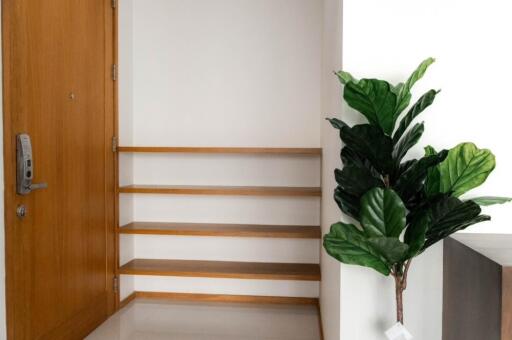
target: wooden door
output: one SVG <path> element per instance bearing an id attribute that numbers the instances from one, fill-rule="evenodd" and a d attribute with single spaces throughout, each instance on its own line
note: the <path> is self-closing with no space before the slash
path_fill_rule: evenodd
<path id="1" fill-rule="evenodd" d="M 505 340 L 512 339 L 512 267 L 508 266 L 503 268 L 502 277 L 502 329 L 501 340 Z"/>
<path id="2" fill-rule="evenodd" d="M 113 57 L 113 11 L 110 0 L 2 0 L 3 24 L 4 153 L 8 338 L 17 340 L 54 339 L 82 339 L 114 311 L 115 295 L 113 284 L 115 265 L 114 218 L 114 157 L 111 144 L 115 126 L 114 107 L 114 83 L 111 76 Z M 25 196 L 16 194 L 16 136 L 20 133 L 28 133 L 32 139 L 34 183 L 48 182 L 48 188 L 34 191 Z M 26 207 L 26 217 L 17 217 L 16 208 L 22 205 Z"/>

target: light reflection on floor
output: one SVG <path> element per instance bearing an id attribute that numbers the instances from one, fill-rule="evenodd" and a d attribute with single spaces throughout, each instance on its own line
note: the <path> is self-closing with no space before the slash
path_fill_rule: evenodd
<path id="1" fill-rule="evenodd" d="M 178 302 L 169 302 L 139 299 L 131 303 L 108 320 L 90 335 L 85 340 L 224 340 L 320 340 L 318 312 L 316 306 L 263 305 Z"/>

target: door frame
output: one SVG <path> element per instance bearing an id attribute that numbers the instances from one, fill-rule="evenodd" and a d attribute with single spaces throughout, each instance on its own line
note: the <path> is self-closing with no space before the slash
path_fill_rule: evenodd
<path id="1" fill-rule="evenodd" d="M 13 304 L 15 291 L 13 273 L 15 269 L 13 247 L 15 240 L 11 227 L 16 216 L 13 211 L 8 211 L 7 206 L 12 207 L 12 203 L 15 197 L 16 173 L 16 142 L 11 130 L 11 123 L 13 119 L 10 100 L 11 96 L 11 62 L 10 47 L 14 42 L 11 35 L 12 8 L 16 5 L 16 0 L 2 0 L 1 9 L 2 64 L 3 124 L 4 190 L 5 274 L 5 294 L 7 334 L 9 340 L 12 336 L 14 328 L 13 319 Z M 112 314 L 119 308 L 118 261 L 118 235 L 117 231 L 118 221 L 118 161 L 117 152 L 107 145 L 105 152 L 106 165 L 106 186 L 105 190 L 107 218 L 107 241 L 105 245 L 107 256 L 107 280 L 106 284 L 108 299 L 108 315 Z M 105 84 L 111 83 L 113 85 L 105 87 L 105 139 L 114 141 L 118 134 L 118 85 L 112 74 L 113 65 L 117 64 L 117 12 L 114 0 L 103 0 L 105 8 L 105 63 Z"/>

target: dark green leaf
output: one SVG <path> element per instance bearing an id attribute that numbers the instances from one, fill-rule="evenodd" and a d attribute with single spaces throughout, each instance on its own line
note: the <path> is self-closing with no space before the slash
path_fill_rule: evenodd
<path id="1" fill-rule="evenodd" d="M 436 96 L 440 91 L 430 90 L 419 99 L 402 119 L 396 131 L 393 136 L 393 141 L 395 145 L 401 138 L 415 118 L 421 113 L 428 107 L 432 104 Z"/>
<path id="2" fill-rule="evenodd" d="M 329 118 L 325 119 L 328 120 L 334 128 L 338 129 L 342 129 L 343 127 L 347 127 L 348 125 L 344 122 L 336 118 Z"/>
<path id="3" fill-rule="evenodd" d="M 440 174 L 440 192 L 445 193 L 453 192 L 453 195 L 457 197 L 478 186 L 485 182 L 490 173 L 495 169 L 495 158 L 491 151 L 486 149 L 478 149 L 474 143 L 463 143 L 450 150 L 447 158 L 438 167 Z"/>
<path id="4" fill-rule="evenodd" d="M 345 85 L 350 82 L 358 83 L 358 80 L 353 77 L 349 72 L 341 71 L 337 71 L 339 72 L 335 72 L 335 73 L 339 80 L 341 84 Z"/>
<path id="5" fill-rule="evenodd" d="M 432 168 L 428 169 L 427 176 L 425 184 L 425 192 L 429 197 L 439 193 L 440 191 L 440 173 L 437 166 Z M 425 149 L 425 156 L 432 156 L 437 155 L 437 151 L 431 146 L 427 146 Z"/>
<path id="6" fill-rule="evenodd" d="M 373 238 L 369 238 L 368 240 L 371 246 L 377 251 L 384 256 L 389 266 L 391 266 L 399 262 L 404 260 L 407 255 L 409 248 L 409 246 L 401 242 L 398 238 L 386 237 L 377 237 Z"/>
<path id="7" fill-rule="evenodd" d="M 491 217 L 487 215 L 479 215 L 473 219 L 465 221 L 453 226 L 451 229 L 441 232 L 439 232 L 428 238 L 423 248 L 426 249 L 436 243 L 457 232 L 465 229 L 473 225 L 483 222 L 490 221 Z"/>
<path id="8" fill-rule="evenodd" d="M 397 192 L 406 204 L 418 192 L 423 188 L 423 184 L 427 176 L 428 170 L 442 162 L 447 156 L 448 152 L 444 150 L 438 154 L 424 157 L 415 163 L 407 170 L 403 174 L 396 182 L 394 187 L 396 192 Z"/>
<path id="9" fill-rule="evenodd" d="M 400 164 L 393 175 L 390 180 L 390 183 L 392 187 L 394 186 L 398 178 L 399 178 L 416 163 L 419 161 L 416 159 L 412 159 Z"/>
<path id="10" fill-rule="evenodd" d="M 472 201 L 481 206 L 489 206 L 499 204 L 503 204 L 512 201 L 512 198 L 506 197 L 496 197 L 489 196 L 485 197 L 480 197 L 469 199 Z"/>
<path id="11" fill-rule="evenodd" d="M 345 191 L 339 186 L 334 190 L 334 199 L 341 211 L 359 221 L 360 215 L 360 198 L 352 195 Z"/>
<path id="12" fill-rule="evenodd" d="M 372 173 L 368 169 L 359 167 L 354 165 L 344 166 L 343 170 L 335 169 L 335 178 L 340 187 L 352 194 L 361 197 L 371 189 L 377 187 L 383 187 L 383 182 L 378 178 L 374 177 Z"/>
<path id="13" fill-rule="evenodd" d="M 359 168 L 364 168 L 371 173 L 373 177 L 377 178 L 381 177 L 380 173 L 375 169 L 367 159 L 348 147 L 343 147 L 341 151 L 340 155 L 342 162 L 345 166 L 355 166 Z"/>
<path id="14" fill-rule="evenodd" d="M 397 165 L 404 158 L 407 153 L 412 147 L 418 143 L 424 132 L 424 125 L 423 123 L 417 124 L 406 134 L 402 138 L 395 147 L 393 153 L 393 157 Z"/>
<path id="15" fill-rule="evenodd" d="M 426 235 L 428 237 L 423 249 L 425 249 L 439 241 L 458 231 L 462 230 L 474 224 L 485 221 L 490 220 L 490 217 L 484 215 L 480 215 L 481 209 L 479 205 L 471 201 L 463 202 L 454 197 L 448 197 L 434 205 L 430 211 L 430 215 L 431 223 Z"/>
<path id="16" fill-rule="evenodd" d="M 409 202 L 406 206 L 409 210 L 407 217 L 408 224 L 411 224 L 418 219 L 422 218 L 425 214 L 429 214 L 431 209 L 434 205 L 450 196 L 449 194 L 438 194 L 428 197 L 421 189 Z"/>
<path id="17" fill-rule="evenodd" d="M 345 145 L 346 148 L 348 148 L 361 157 L 365 158 L 374 168 L 383 174 L 388 174 L 393 172 L 393 164 L 392 153 L 393 147 L 391 138 L 385 135 L 380 128 L 366 124 L 353 126 L 352 128 L 346 126 L 340 130 L 340 136 Z"/>
<path id="18" fill-rule="evenodd" d="M 340 154 L 341 159 L 344 165 L 353 165 L 364 166 L 369 163 L 367 159 L 362 156 L 349 147 L 343 147 Z"/>
<path id="19" fill-rule="evenodd" d="M 390 189 L 374 188 L 364 195 L 361 200 L 361 221 L 365 234 L 371 237 L 377 237 L 381 236 L 388 237 L 399 237 L 406 224 L 406 209 L 401 199 L 394 191 Z"/>
<path id="20" fill-rule="evenodd" d="M 363 195 L 369 190 L 375 187 L 379 187 L 383 186 L 383 182 L 372 174 L 367 168 L 354 165 L 348 165 L 343 168 L 343 170 L 337 169 L 335 171 L 335 178 L 338 183 L 337 191 L 335 191 L 335 197 L 341 210 L 345 213 L 359 220 L 360 214 L 360 202 Z"/>
<path id="21" fill-rule="evenodd" d="M 412 74 L 400 89 L 397 99 L 397 108 L 396 110 L 398 114 L 402 112 L 408 105 L 410 101 L 411 97 L 411 90 L 415 83 L 423 77 L 427 70 L 429 66 L 435 62 L 435 59 L 431 58 L 428 58 L 420 64 L 416 70 Z"/>
<path id="22" fill-rule="evenodd" d="M 395 113 L 397 97 L 395 93 L 392 92 L 390 84 L 384 81 L 375 79 L 361 79 L 358 83 L 350 82 L 345 86 L 344 97 L 349 106 L 363 114 L 372 125 L 380 127 L 387 135 L 391 135 L 394 129 L 397 117 Z"/>
<path id="23" fill-rule="evenodd" d="M 347 264 L 353 264 L 372 268 L 386 276 L 390 274 L 390 269 L 382 255 L 377 252 L 369 243 L 362 232 L 353 225 L 340 222 L 332 225 L 329 234 L 325 235 L 324 240 L 324 247 L 329 255 L 341 262 Z"/>
<path id="24" fill-rule="evenodd" d="M 427 214 L 423 214 L 423 216 L 413 220 L 406 230 L 404 237 L 404 242 L 409 245 L 408 258 L 412 258 L 418 254 L 424 245 L 426 240 L 426 233 L 430 222 L 430 218 Z"/>

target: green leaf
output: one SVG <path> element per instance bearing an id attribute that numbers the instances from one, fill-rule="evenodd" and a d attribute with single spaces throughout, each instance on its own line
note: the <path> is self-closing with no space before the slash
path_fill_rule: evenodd
<path id="1" fill-rule="evenodd" d="M 481 206 L 489 206 L 499 204 L 503 204 L 512 201 L 512 198 L 506 197 L 500 197 L 486 196 L 488 197 L 483 197 L 471 198 L 470 200 Z"/>
<path id="2" fill-rule="evenodd" d="M 343 168 L 343 170 L 335 169 L 335 178 L 338 184 L 338 193 L 337 197 L 340 202 L 340 209 L 345 213 L 359 220 L 360 216 L 360 202 L 363 195 L 371 189 L 375 187 L 380 187 L 384 186 L 383 182 L 372 174 L 372 172 L 365 167 L 361 167 L 354 165 L 348 165 Z"/>
<path id="3" fill-rule="evenodd" d="M 341 211 L 359 221 L 360 215 L 360 201 L 359 197 L 350 194 L 339 186 L 334 190 L 334 199 Z"/>
<path id="4" fill-rule="evenodd" d="M 401 163 L 398 167 L 396 174 L 395 173 L 396 178 L 393 178 L 392 183 L 392 185 L 394 185 L 396 181 L 396 179 L 400 178 L 403 174 L 413 166 L 417 161 L 416 159 L 412 159 L 405 162 Z"/>
<path id="5" fill-rule="evenodd" d="M 388 135 L 392 133 L 394 129 L 397 117 L 395 113 L 397 97 L 392 91 L 389 83 L 385 81 L 376 79 L 361 79 L 358 83 L 350 82 L 345 86 L 344 97 L 349 106 L 363 114 L 368 120 L 371 125 L 378 126 Z"/>
<path id="6" fill-rule="evenodd" d="M 430 221 L 430 217 L 425 213 L 423 216 L 412 221 L 406 230 L 404 237 L 404 242 L 409 245 L 408 258 L 411 258 L 415 256 L 420 252 L 426 241 L 426 235 L 429 225 Z"/>
<path id="7" fill-rule="evenodd" d="M 410 149 L 415 145 L 416 145 L 422 136 L 425 130 L 424 123 L 420 123 L 422 124 L 417 124 L 406 134 L 402 138 L 395 147 L 393 151 L 393 158 L 398 165 L 405 156 Z"/>
<path id="8" fill-rule="evenodd" d="M 425 191 L 428 197 L 432 197 L 434 195 L 439 193 L 440 181 L 440 173 L 438 167 L 432 167 L 428 169 L 427 173 L 427 177 L 425 183 Z M 425 149 L 425 156 L 432 156 L 437 155 L 437 151 L 431 146 L 427 146 Z"/>
<path id="9" fill-rule="evenodd" d="M 415 118 L 433 103 L 436 96 L 440 91 L 430 90 L 419 99 L 411 108 L 401 121 L 396 131 L 393 136 L 393 141 L 395 145 L 401 138 Z"/>
<path id="10" fill-rule="evenodd" d="M 341 71 L 337 71 L 339 72 L 335 72 L 335 74 L 338 78 L 341 84 L 345 85 L 350 82 L 356 83 L 357 85 L 358 81 L 358 80 L 352 76 L 349 72 Z"/>
<path id="11" fill-rule="evenodd" d="M 429 156 L 436 155 L 439 153 L 435 150 L 435 148 L 429 145 L 424 148 L 425 152 L 425 156 Z"/>
<path id="12" fill-rule="evenodd" d="M 429 169 L 436 166 L 443 161 L 447 157 L 448 151 L 445 150 L 435 155 L 426 156 L 417 161 L 408 168 L 396 181 L 394 188 L 406 204 L 412 199 L 415 194 L 422 190 L 424 182 L 426 178 Z"/>
<path id="13" fill-rule="evenodd" d="M 373 175 L 367 168 L 363 168 L 353 165 L 348 165 L 343 168 L 343 170 L 335 169 L 335 178 L 340 187 L 354 195 L 362 197 L 366 193 L 371 189 L 377 187 L 381 187 L 385 184 L 378 178 Z"/>
<path id="14" fill-rule="evenodd" d="M 401 90 L 405 84 L 401 82 L 394 86 L 391 86 L 391 89 L 393 93 L 394 93 L 398 96 Z"/>
<path id="15" fill-rule="evenodd" d="M 390 189 L 374 188 L 364 195 L 361 200 L 361 221 L 365 234 L 370 237 L 377 237 L 381 236 L 388 237 L 399 237 L 406 224 L 406 209 L 401 199 L 394 191 Z"/>
<path id="16" fill-rule="evenodd" d="M 376 237 L 374 238 L 369 238 L 368 240 L 371 246 L 377 251 L 384 256 L 387 261 L 388 265 L 392 266 L 397 263 L 404 260 L 407 255 L 409 248 L 409 246 L 401 242 L 398 238 L 388 237 Z"/>
<path id="17" fill-rule="evenodd" d="M 326 118 L 326 120 L 328 120 L 334 128 L 341 130 L 343 127 L 347 127 L 348 125 L 344 122 L 336 118 Z"/>
<path id="18" fill-rule="evenodd" d="M 341 262 L 347 264 L 353 264 L 368 267 L 374 269 L 380 273 L 387 276 L 390 274 L 390 269 L 382 255 L 377 252 L 369 243 L 362 232 L 353 225 L 340 222 L 332 225 L 329 234 L 325 235 L 324 240 L 324 247 L 329 255 Z"/>
<path id="19" fill-rule="evenodd" d="M 348 147 L 343 147 L 341 151 L 340 155 L 342 162 L 345 166 L 350 166 L 352 165 L 360 168 L 364 168 L 372 174 L 376 178 L 380 178 L 381 176 L 380 174 L 365 157 L 359 154 L 353 150 Z"/>
<path id="20" fill-rule="evenodd" d="M 453 195 L 457 197 L 480 185 L 485 182 L 490 173 L 495 169 L 495 158 L 491 151 L 486 149 L 478 149 L 474 143 L 463 143 L 450 150 L 448 156 L 445 161 L 441 163 L 438 167 L 440 174 L 440 185 L 439 190 L 443 193 L 449 193 L 453 192 Z"/>
<path id="21" fill-rule="evenodd" d="M 384 174 L 392 173 L 393 169 L 393 164 L 392 153 L 393 147 L 391 138 L 385 135 L 380 128 L 367 124 L 353 126 L 352 128 L 346 126 L 340 130 L 340 136 L 345 145 L 345 147 L 350 149 L 362 158 L 366 159 L 375 169 Z"/>
<path id="22" fill-rule="evenodd" d="M 429 59 L 424 60 L 412 74 L 404 84 L 401 88 L 397 100 L 397 106 L 396 110 L 398 114 L 402 112 L 409 104 L 411 97 L 411 90 L 415 83 L 423 77 L 427 70 L 429 66 L 435 62 L 435 59 L 431 58 L 427 58 Z"/>
<path id="23" fill-rule="evenodd" d="M 462 201 L 454 197 L 446 197 L 446 198 L 436 203 L 431 209 L 429 214 L 431 221 L 431 223 L 426 235 L 428 239 L 422 249 L 425 249 L 439 241 L 458 231 L 462 230 L 474 224 L 490 220 L 490 217 L 485 215 L 480 215 L 481 209 L 479 205 L 471 201 L 462 202 Z"/>

